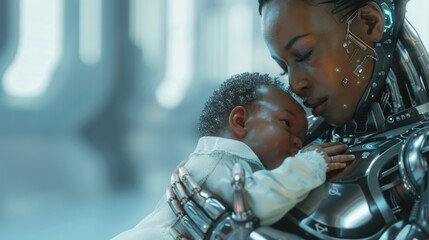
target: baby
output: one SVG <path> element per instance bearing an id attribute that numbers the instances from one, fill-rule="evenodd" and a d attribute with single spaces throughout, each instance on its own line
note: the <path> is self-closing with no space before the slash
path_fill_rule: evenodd
<path id="1" fill-rule="evenodd" d="M 258 73 L 243 73 L 226 80 L 213 94 L 206 103 L 201 115 L 199 127 L 200 137 L 196 148 L 184 165 L 188 172 L 201 186 L 222 198 L 232 207 L 233 197 L 233 190 L 231 186 L 232 170 L 235 163 L 239 163 L 244 169 L 246 178 L 245 187 L 249 197 L 251 209 L 260 220 L 261 225 L 269 225 L 276 222 L 298 203 L 306 197 L 310 191 L 323 183 L 326 178 L 326 172 L 345 167 L 345 161 L 354 160 L 354 155 L 336 155 L 345 151 L 348 146 L 336 143 L 327 143 L 309 146 L 303 149 L 302 143 L 308 127 L 307 119 L 304 111 L 300 104 L 291 96 L 278 79 Z M 136 227 L 121 234 L 114 239 L 176 239 L 170 232 L 171 228 L 180 233 L 183 228 L 168 205 L 166 197 L 162 197 L 155 210 L 139 223 Z"/>

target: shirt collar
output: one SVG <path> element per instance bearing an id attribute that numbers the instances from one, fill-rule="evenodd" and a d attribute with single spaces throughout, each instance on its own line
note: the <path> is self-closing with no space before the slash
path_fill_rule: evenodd
<path id="1" fill-rule="evenodd" d="M 219 137 L 206 136 L 200 138 L 197 145 L 195 151 L 190 155 L 199 154 L 210 154 L 218 152 L 225 152 L 236 156 L 251 163 L 255 164 L 262 168 L 264 168 L 262 164 L 259 159 L 249 146 L 242 142 L 237 140 L 230 139 Z"/>

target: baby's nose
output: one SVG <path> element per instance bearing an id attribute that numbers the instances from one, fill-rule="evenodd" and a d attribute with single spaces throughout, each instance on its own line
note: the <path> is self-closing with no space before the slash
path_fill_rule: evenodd
<path id="1" fill-rule="evenodd" d="M 301 149 L 303 147 L 302 144 L 302 140 L 298 137 L 294 137 L 293 142 L 293 143 L 297 149 Z"/>

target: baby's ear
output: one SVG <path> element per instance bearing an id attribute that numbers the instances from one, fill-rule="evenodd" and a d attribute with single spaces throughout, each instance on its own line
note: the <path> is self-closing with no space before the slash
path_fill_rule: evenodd
<path id="1" fill-rule="evenodd" d="M 377 42 L 381 40 L 383 36 L 384 28 L 385 24 L 385 20 L 383 12 L 377 4 L 373 2 L 369 2 L 368 4 L 360 8 L 357 14 L 357 18 L 363 27 L 366 34 L 367 39 L 373 42 Z"/>
<path id="2" fill-rule="evenodd" d="M 244 126 L 248 116 L 248 113 L 245 107 L 241 106 L 237 106 L 230 112 L 229 119 L 229 125 L 233 133 L 236 137 L 241 138 L 245 137 L 247 133 L 247 131 Z"/>

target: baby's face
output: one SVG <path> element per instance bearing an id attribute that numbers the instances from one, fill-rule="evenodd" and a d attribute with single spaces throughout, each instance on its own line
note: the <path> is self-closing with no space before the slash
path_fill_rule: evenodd
<path id="1" fill-rule="evenodd" d="M 242 140 L 253 150 L 262 162 L 266 169 L 272 169 L 278 167 L 283 161 L 287 157 L 295 155 L 302 146 L 302 142 L 307 130 L 308 125 L 305 113 L 301 106 L 290 96 L 282 91 L 274 87 L 259 87 L 258 92 L 261 94 L 262 98 L 247 108 L 249 116 L 245 124 L 248 133 Z"/>

